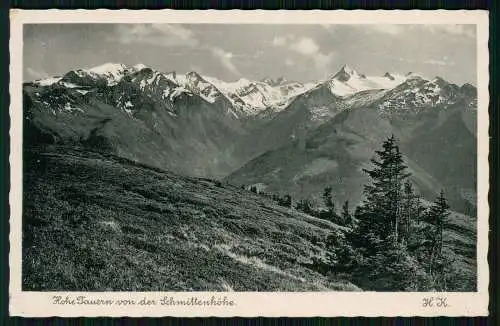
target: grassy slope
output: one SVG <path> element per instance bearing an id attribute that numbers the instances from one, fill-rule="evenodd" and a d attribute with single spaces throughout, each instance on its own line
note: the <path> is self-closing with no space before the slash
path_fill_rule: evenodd
<path id="1" fill-rule="evenodd" d="M 164 290 L 266 291 L 359 290 L 352 284 L 330 280 L 309 268 L 313 257 L 324 257 L 324 239 L 336 225 L 278 206 L 266 199 L 247 191 L 208 180 L 184 177 L 139 165 L 114 156 L 59 148 L 26 150 L 24 155 L 23 270 L 23 290 L 147 291 Z"/>

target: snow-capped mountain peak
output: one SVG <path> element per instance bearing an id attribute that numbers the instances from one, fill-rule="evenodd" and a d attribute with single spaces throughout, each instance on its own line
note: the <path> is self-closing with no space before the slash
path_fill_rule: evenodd
<path id="1" fill-rule="evenodd" d="M 234 84 L 241 87 L 248 86 L 246 85 L 252 84 L 252 81 L 249 80 L 243 77 L 239 79 L 238 79 Z"/>
<path id="2" fill-rule="evenodd" d="M 274 80 L 273 79 L 269 77 L 264 77 L 266 78 L 261 79 L 261 82 L 265 83 L 269 85 L 273 85 L 274 84 Z"/>
<path id="3" fill-rule="evenodd" d="M 99 75 L 118 75 L 123 73 L 127 68 L 124 64 L 120 63 L 113 63 L 109 62 L 111 63 L 107 63 L 87 69 L 88 72 L 92 72 Z"/>
<path id="4" fill-rule="evenodd" d="M 433 78 L 431 82 L 439 85 L 443 85 L 450 84 L 447 81 L 442 78 L 438 76 L 437 76 Z"/>
<path id="5" fill-rule="evenodd" d="M 141 63 L 139 63 L 135 65 L 130 69 L 130 71 L 135 72 L 141 71 L 142 70 L 149 67 L 147 67 L 147 66 Z"/>
<path id="6" fill-rule="evenodd" d="M 381 90 L 393 88 L 405 81 L 405 77 L 401 75 L 386 73 L 382 76 L 367 76 L 364 74 L 360 73 L 345 63 L 335 75 L 325 82 L 328 86 L 333 94 L 337 96 L 342 96 L 342 97 L 351 95 L 361 91 L 380 89 Z"/>
<path id="7" fill-rule="evenodd" d="M 269 77 L 267 77 L 261 80 L 261 82 L 265 83 L 268 85 L 273 87 L 283 85 L 291 83 L 285 78 L 281 76 L 276 79 L 273 79 Z"/>
<path id="8" fill-rule="evenodd" d="M 422 74 L 418 72 L 408 72 L 405 76 L 405 77 L 407 80 L 412 79 L 422 79 L 427 80 L 429 79 Z"/>
<path id="9" fill-rule="evenodd" d="M 455 103 L 460 99 L 466 97 L 474 97 L 474 88 L 470 88 L 470 93 L 467 88 L 460 87 L 455 84 L 451 83 L 440 77 L 436 77 L 431 80 L 425 78 L 420 74 L 414 73 L 410 73 L 405 76 L 404 82 L 386 93 L 378 105 L 381 112 L 390 112 L 392 115 L 395 112 L 400 112 L 416 114 L 422 110 L 428 108 L 441 108 L 445 109 L 449 106 Z"/>
<path id="10" fill-rule="evenodd" d="M 55 76 L 53 77 L 46 78 L 44 79 L 39 79 L 32 82 L 36 85 L 43 86 L 49 86 L 59 82 L 59 81 L 63 78 L 59 76 Z"/>
<path id="11" fill-rule="evenodd" d="M 355 70 L 345 63 L 340 69 L 332 78 L 333 79 L 343 82 L 347 81 L 353 77 L 360 77 L 361 75 Z"/>
<path id="12" fill-rule="evenodd" d="M 192 71 L 190 72 L 189 72 L 184 75 L 181 75 L 185 78 L 177 78 L 177 81 L 181 83 L 182 84 L 186 84 L 190 86 L 191 87 L 197 87 L 198 84 L 203 83 L 208 83 L 197 73 Z M 209 86 L 207 85 L 200 85 L 203 87 Z"/>
<path id="13" fill-rule="evenodd" d="M 395 78 L 391 73 L 387 72 L 382 76 L 388 78 L 390 80 L 395 80 Z"/>
<path id="14" fill-rule="evenodd" d="M 282 85 L 289 82 L 288 81 L 285 77 L 280 76 L 282 77 L 277 78 L 276 80 L 276 84 Z"/>
<path id="15" fill-rule="evenodd" d="M 127 68 L 124 64 L 118 63 L 105 63 L 105 64 L 90 68 L 86 71 L 91 74 L 95 74 L 102 78 L 106 79 L 108 85 L 117 84 L 124 76 Z"/>
<path id="16" fill-rule="evenodd" d="M 127 67 L 120 63 L 106 63 L 101 65 L 86 69 L 79 69 L 73 70 L 64 75 L 60 82 L 66 83 L 68 85 L 86 85 L 90 84 L 95 81 L 104 80 L 108 86 L 114 85 L 118 83 L 127 73 Z"/>
<path id="17" fill-rule="evenodd" d="M 194 71 L 191 71 L 187 73 L 186 76 L 187 77 L 191 79 L 200 80 L 204 79 L 203 78 L 200 74 Z"/>

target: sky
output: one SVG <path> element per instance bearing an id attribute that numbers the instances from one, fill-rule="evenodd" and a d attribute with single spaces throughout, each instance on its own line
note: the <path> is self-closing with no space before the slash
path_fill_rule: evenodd
<path id="1" fill-rule="evenodd" d="M 283 77 L 289 80 L 305 82 L 327 78 L 336 73 L 345 63 L 364 75 L 382 75 L 386 72 L 404 74 L 411 72 L 420 73 L 429 78 L 439 76 L 460 85 L 466 82 L 476 84 L 476 25 L 319 25 L 183 24 L 39 24 L 35 25 L 24 25 L 23 68 L 23 80 L 27 81 L 60 75 L 77 68 L 88 68 L 109 62 L 121 63 L 130 66 L 141 63 L 160 71 L 184 73 L 191 71 L 229 81 L 234 81 L 243 78 L 254 80 Z"/>

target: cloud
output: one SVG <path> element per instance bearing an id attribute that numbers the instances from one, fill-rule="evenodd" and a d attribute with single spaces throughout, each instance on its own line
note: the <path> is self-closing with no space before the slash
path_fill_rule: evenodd
<path id="1" fill-rule="evenodd" d="M 452 61 L 447 61 L 446 58 L 443 58 L 443 60 L 431 59 L 426 60 L 422 63 L 432 65 L 446 66 L 448 65 L 452 65 L 456 64 Z"/>
<path id="2" fill-rule="evenodd" d="M 209 49 L 212 54 L 215 58 L 219 59 L 220 63 L 228 70 L 234 74 L 237 75 L 241 75 L 241 74 L 234 64 L 232 60 L 234 56 L 233 53 L 229 52 L 217 47 L 210 47 Z"/>
<path id="3" fill-rule="evenodd" d="M 190 30 L 180 25 L 170 24 L 153 24 L 152 27 L 164 35 L 169 35 L 174 40 L 182 40 L 185 44 L 192 45 L 196 45 L 198 42 L 195 37 L 194 33 Z"/>
<path id="4" fill-rule="evenodd" d="M 373 52 L 370 54 L 377 56 L 391 59 L 391 60 L 408 63 L 411 64 L 422 63 L 430 65 L 445 66 L 450 66 L 455 65 L 455 62 L 451 60 L 446 56 L 443 56 L 442 59 L 438 59 L 432 58 L 424 60 L 418 60 L 412 59 L 405 57 L 395 56 L 387 53 L 377 52 Z"/>
<path id="5" fill-rule="evenodd" d="M 287 42 L 287 37 L 278 36 L 273 39 L 272 44 L 276 46 L 285 46 Z"/>
<path id="6" fill-rule="evenodd" d="M 433 25 L 421 25 L 423 29 L 430 31 L 431 33 L 440 34 L 438 33 L 445 34 L 463 36 L 470 38 L 474 38 L 476 35 L 474 28 L 474 25 L 468 25 L 448 24 L 437 24 Z"/>
<path id="7" fill-rule="evenodd" d="M 34 80 L 48 78 L 49 76 L 49 74 L 44 71 L 38 71 L 34 69 L 30 68 L 27 68 L 26 72 L 29 77 L 30 80 Z"/>
<path id="8" fill-rule="evenodd" d="M 401 61 L 399 62 L 404 62 L 412 64 L 418 63 L 417 60 L 408 58 L 406 57 L 399 57 L 387 55 L 385 55 L 385 56 L 394 60 Z"/>
<path id="9" fill-rule="evenodd" d="M 397 56 L 387 52 L 383 52 L 373 51 L 369 53 L 371 54 L 370 55 L 384 58 L 394 60 L 392 61 L 396 61 L 403 62 L 413 64 L 418 63 L 418 61 L 414 59 L 411 59 L 407 57 Z"/>
<path id="10" fill-rule="evenodd" d="M 219 47 L 203 44 L 191 30 L 179 24 L 132 24 L 130 25 L 119 25 L 117 41 L 124 44 L 146 44 L 170 48 L 175 47 L 186 47 L 191 51 L 199 50 L 203 51 L 207 51 L 220 61 L 222 66 L 231 72 L 237 75 L 241 75 L 239 71 L 233 62 L 234 54 L 226 51 Z"/>
<path id="11" fill-rule="evenodd" d="M 287 36 L 277 36 L 273 38 L 272 44 L 277 47 L 281 47 L 294 52 L 303 56 L 313 61 L 315 66 L 317 70 L 323 72 L 328 70 L 333 58 L 334 53 L 323 53 L 318 45 L 314 39 L 307 37 L 298 37 L 294 35 L 289 35 Z M 285 60 L 285 65 L 291 65 Z M 289 58 L 289 63 L 291 60 Z"/>
<path id="12" fill-rule="evenodd" d="M 130 25 L 118 25 L 117 32 L 118 36 L 116 40 L 121 43 L 126 44 L 149 44 L 163 47 L 184 46 L 196 47 L 199 43 L 192 31 L 180 25 L 174 24 L 132 24 Z"/>
<path id="13" fill-rule="evenodd" d="M 332 62 L 333 58 L 333 54 L 331 53 L 328 54 L 318 53 L 315 58 L 315 62 L 318 69 L 326 74 L 329 67 Z"/>
<path id="14" fill-rule="evenodd" d="M 296 64 L 294 60 L 290 58 L 287 58 L 284 63 L 285 63 L 286 66 L 294 66 Z"/>
<path id="15" fill-rule="evenodd" d="M 291 49 L 292 49 L 297 52 L 306 55 L 315 55 L 319 53 L 319 47 L 313 39 L 305 37 L 303 37 L 298 40 L 290 45 Z"/>

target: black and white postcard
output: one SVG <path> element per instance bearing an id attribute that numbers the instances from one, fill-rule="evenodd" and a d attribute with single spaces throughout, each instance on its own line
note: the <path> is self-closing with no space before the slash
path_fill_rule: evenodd
<path id="1" fill-rule="evenodd" d="M 142 11 L 15 11 L 11 11 L 11 75 L 10 310 L 12 315 L 27 316 L 476 316 L 487 315 L 488 295 L 488 15 L 481 11 Z"/>

